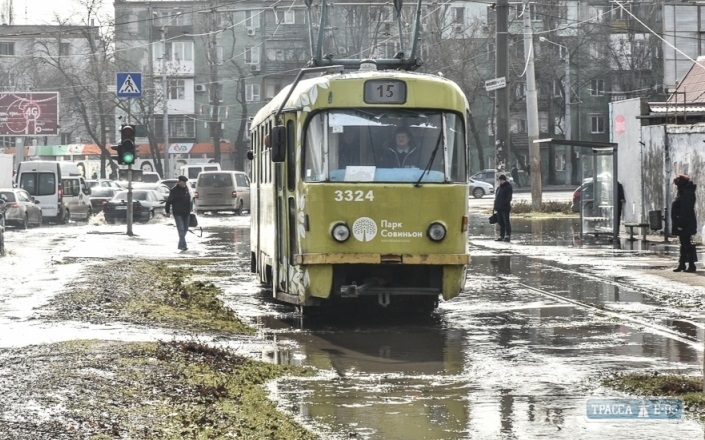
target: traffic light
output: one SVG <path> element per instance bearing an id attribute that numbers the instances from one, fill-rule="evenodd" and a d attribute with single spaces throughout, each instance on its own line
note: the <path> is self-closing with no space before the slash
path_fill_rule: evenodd
<path id="1" fill-rule="evenodd" d="M 118 161 L 119 164 L 131 165 L 135 163 L 136 156 L 135 145 L 135 130 L 133 125 L 123 125 L 121 128 L 121 142 L 118 150 L 118 154 L 120 158 Z"/>
<path id="2" fill-rule="evenodd" d="M 123 159 L 123 153 L 122 155 L 123 149 L 122 144 L 117 144 L 119 145 L 112 145 L 111 148 L 117 152 L 117 155 L 111 156 L 111 158 L 121 165 L 124 164 Z"/>

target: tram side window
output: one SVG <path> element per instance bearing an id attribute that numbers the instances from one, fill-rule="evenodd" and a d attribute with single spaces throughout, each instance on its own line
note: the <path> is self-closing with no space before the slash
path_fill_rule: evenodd
<path id="1" fill-rule="evenodd" d="M 311 119 L 307 128 L 305 144 L 304 179 L 307 181 L 321 181 L 327 178 L 324 165 L 324 135 L 326 130 L 325 117 L 325 113 L 318 113 Z"/>
<path id="2" fill-rule="evenodd" d="M 445 136 L 448 141 L 448 158 L 450 177 L 452 181 L 467 181 L 465 129 L 462 118 L 455 114 L 446 114 L 444 126 L 446 130 Z"/>

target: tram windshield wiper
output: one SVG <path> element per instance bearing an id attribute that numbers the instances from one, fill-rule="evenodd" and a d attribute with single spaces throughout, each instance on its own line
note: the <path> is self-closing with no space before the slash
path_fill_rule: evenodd
<path id="1" fill-rule="evenodd" d="M 424 170 L 421 174 L 418 180 L 414 186 L 419 188 L 420 183 L 424 176 L 429 173 L 438 151 L 441 144 L 442 137 L 443 131 L 441 130 L 435 147 L 429 159 L 429 161 Z"/>

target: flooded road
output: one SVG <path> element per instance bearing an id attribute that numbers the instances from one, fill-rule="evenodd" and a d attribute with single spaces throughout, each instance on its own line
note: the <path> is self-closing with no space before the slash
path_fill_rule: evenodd
<path id="1" fill-rule="evenodd" d="M 596 422 L 586 419 L 586 399 L 625 396 L 600 385 L 601 376 L 618 372 L 698 373 L 702 355 L 703 330 L 701 308 L 690 312 L 678 309 L 654 292 L 669 293 L 638 271 L 670 250 L 663 246 L 631 250 L 626 242 L 616 249 L 610 244 L 581 241 L 573 218 L 514 222 L 513 243 L 494 243 L 493 231 L 482 216 L 472 217 L 470 246 L 472 258 L 463 295 L 442 304 L 431 317 L 407 319 L 353 313 L 328 317 L 303 317 L 291 307 L 272 302 L 249 271 L 249 217 L 202 216 L 203 237 L 189 235 L 189 253 L 176 253 L 176 232 L 165 226 L 166 220 L 136 228 L 138 237 L 118 241 L 119 226 L 75 224 L 8 233 L 11 259 L 0 260 L 5 273 L 0 279 L 9 282 L 8 272 L 26 282 L 0 294 L 0 343 L 5 346 L 46 342 L 62 338 L 107 338 L 137 340 L 160 337 L 158 331 L 120 326 L 95 327 L 82 323 L 46 323 L 36 320 L 33 310 L 66 283 L 80 282 L 80 272 L 106 258 L 133 256 L 162 259 L 224 257 L 213 269 L 231 275 L 213 280 L 224 290 L 223 300 L 241 317 L 255 325 L 266 342 L 258 356 L 268 362 L 316 366 L 322 373 L 314 377 L 290 379 L 271 385 L 271 396 L 324 439 L 354 438 L 375 440 L 408 439 L 582 439 L 705 438 L 702 425 L 686 418 L 678 422 L 640 420 L 629 422 Z M 47 262 L 52 271 L 37 273 L 36 268 Z"/>
<path id="2" fill-rule="evenodd" d="M 575 220 L 516 221 L 516 244 L 507 245 L 489 240 L 492 231 L 476 217 L 471 242 L 472 263 L 463 295 L 442 305 L 433 316 L 422 320 L 392 320 L 362 315 L 303 318 L 288 307 L 268 302 L 266 292 L 253 292 L 255 285 L 240 294 L 241 282 L 225 288 L 231 305 L 258 325 L 264 335 L 277 343 L 278 349 L 261 355 L 263 359 L 285 364 L 312 365 L 326 372 L 320 378 L 284 381 L 272 388 L 272 394 L 306 425 L 327 432 L 344 433 L 338 438 L 391 439 L 560 438 L 600 439 L 613 435 L 623 438 L 704 438 L 702 425 L 686 419 L 679 422 L 649 421 L 609 423 L 586 420 L 587 398 L 624 397 L 621 393 L 600 387 L 601 376 L 617 372 L 697 373 L 702 352 L 703 325 L 666 320 L 670 309 L 639 287 L 629 287 L 629 273 L 615 267 L 611 269 L 623 276 L 574 270 L 586 261 L 616 258 L 612 245 L 576 241 Z M 563 257 L 555 257 L 557 248 L 574 247 Z M 644 250 L 636 254 L 641 259 L 656 251 Z M 635 253 L 624 255 L 626 266 L 639 262 L 626 262 Z M 249 262 L 241 261 L 243 272 Z"/>

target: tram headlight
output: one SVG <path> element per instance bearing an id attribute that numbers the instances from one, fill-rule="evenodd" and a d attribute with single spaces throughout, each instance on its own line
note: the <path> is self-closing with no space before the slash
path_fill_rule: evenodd
<path id="1" fill-rule="evenodd" d="M 339 242 L 345 242 L 350 236 L 350 230 L 348 226 L 344 223 L 336 223 L 331 230 L 331 234 L 334 239 Z"/>
<path id="2" fill-rule="evenodd" d="M 428 227 L 427 234 L 430 239 L 434 241 L 440 241 L 444 239 L 446 235 L 446 230 L 445 226 L 438 222 L 434 222 Z"/>

